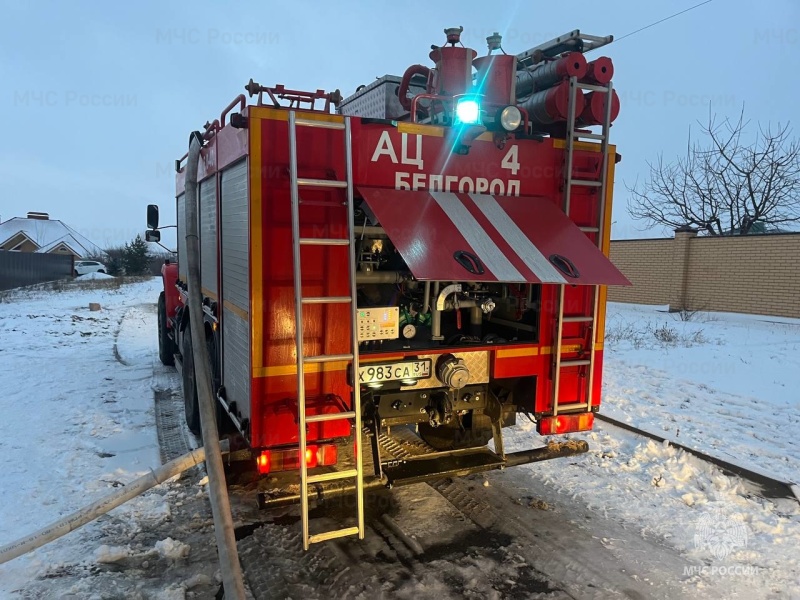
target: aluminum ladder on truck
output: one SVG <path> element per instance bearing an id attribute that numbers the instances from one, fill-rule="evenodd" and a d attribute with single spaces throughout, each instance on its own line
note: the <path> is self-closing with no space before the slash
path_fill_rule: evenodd
<path id="1" fill-rule="evenodd" d="M 304 550 L 308 549 L 310 544 L 357 534 L 360 540 L 364 538 L 364 504 L 363 471 L 361 450 L 362 420 L 359 384 L 354 384 L 351 411 L 306 416 L 305 365 L 349 360 L 352 365 L 352 373 L 358 374 L 358 351 L 354 230 L 354 214 L 351 125 L 349 117 L 345 117 L 343 123 L 299 118 L 292 109 L 288 118 L 290 165 L 290 176 L 295 314 L 297 360 L 297 391 L 301 488 L 301 509 Z M 305 458 L 307 449 L 307 424 L 341 419 L 354 419 L 355 453 L 355 468 L 328 473 L 309 475 Z M 339 130 L 344 133 L 343 148 L 345 155 L 346 181 L 299 178 L 297 171 L 297 130 L 299 126 Z M 301 250 L 302 246 L 349 246 L 349 262 L 350 296 L 311 297 L 302 295 Z M 351 352 L 346 354 L 305 356 L 303 334 L 303 307 L 310 304 L 349 304 L 351 308 Z M 335 188 L 346 190 L 347 238 L 301 238 L 300 233 L 300 187 Z M 310 535 L 309 530 L 309 485 L 345 479 L 356 479 L 357 525 Z"/>
<path id="2" fill-rule="evenodd" d="M 571 194 L 573 186 L 597 188 L 597 196 L 599 205 L 597 226 L 581 226 L 580 229 L 586 233 L 595 233 L 598 247 L 602 251 L 604 233 L 606 191 L 607 187 L 608 153 L 613 93 L 613 85 L 610 81 L 606 86 L 579 83 L 576 77 L 571 77 L 570 82 L 567 129 L 565 143 L 564 192 L 563 210 L 568 217 L 574 221 L 570 213 L 571 205 Z M 559 286 L 558 312 L 555 340 L 552 353 L 553 357 L 552 401 L 553 417 L 564 411 L 591 411 L 595 361 L 595 348 L 597 340 L 597 323 L 600 293 L 600 285 L 593 285 L 593 310 L 591 315 L 564 315 L 565 293 L 565 284 Z M 575 107 L 577 94 L 582 94 L 584 90 L 606 94 L 605 113 L 600 133 L 582 132 L 576 131 Z M 582 139 L 600 141 L 602 157 L 599 179 L 576 179 L 573 169 L 574 150 L 575 142 Z M 564 323 L 585 323 L 588 331 L 589 349 L 588 358 L 572 359 L 564 359 L 562 349 Z M 559 399 L 562 369 L 574 367 L 585 368 L 589 373 L 584 379 L 586 383 L 585 394 L 585 402 L 580 400 L 580 389 L 575 402 L 560 403 Z"/>

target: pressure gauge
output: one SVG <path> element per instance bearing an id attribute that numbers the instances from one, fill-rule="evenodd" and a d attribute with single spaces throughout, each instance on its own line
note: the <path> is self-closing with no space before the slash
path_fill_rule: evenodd
<path id="1" fill-rule="evenodd" d="M 416 333 L 416 326 L 410 323 L 403 326 L 402 331 L 401 331 L 403 338 L 407 339 L 411 339 L 415 337 Z"/>

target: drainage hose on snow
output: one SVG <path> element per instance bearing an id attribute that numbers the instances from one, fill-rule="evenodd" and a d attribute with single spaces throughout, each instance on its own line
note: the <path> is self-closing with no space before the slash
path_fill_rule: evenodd
<path id="1" fill-rule="evenodd" d="M 69 533 L 94 520 L 113 509 L 186 470 L 205 461 L 205 449 L 199 448 L 169 462 L 121 488 L 115 492 L 45 527 L 34 533 L 0 548 L 0 564 L 4 563 L 32 551 Z"/>

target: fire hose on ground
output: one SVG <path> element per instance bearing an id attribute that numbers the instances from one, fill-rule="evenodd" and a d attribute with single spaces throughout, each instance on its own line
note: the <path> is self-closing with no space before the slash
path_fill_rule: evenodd
<path id="1" fill-rule="evenodd" d="M 200 284 L 200 256 L 198 222 L 198 168 L 203 137 L 198 131 L 191 134 L 185 173 L 185 205 L 188 291 L 189 295 L 189 324 L 192 343 L 196 385 L 203 441 L 206 452 L 206 466 L 209 478 L 208 488 L 225 597 L 234 600 L 244 600 L 246 596 L 242 570 L 239 562 L 229 498 L 227 489 L 216 418 L 216 402 L 212 388 L 212 379 L 205 335 Z"/>
<path id="2" fill-rule="evenodd" d="M 205 449 L 201 448 L 192 451 L 167 463 L 103 498 L 33 533 L 0 548 L 0 565 L 32 551 L 65 535 L 100 517 L 115 508 L 190 468 L 205 461 Z M 225 441 L 225 452 L 229 450 Z"/>

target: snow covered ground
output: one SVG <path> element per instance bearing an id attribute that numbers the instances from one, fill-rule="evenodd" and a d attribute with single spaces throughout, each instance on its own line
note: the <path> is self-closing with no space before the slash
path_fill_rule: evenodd
<path id="1" fill-rule="evenodd" d="M 15 292 L 0 296 L 0 369 L 3 385 L 0 410 L 0 546 L 81 507 L 160 463 L 154 420 L 153 389 L 179 389 L 176 374 L 158 363 L 154 305 L 160 282 L 156 279 L 128 285 L 112 279 L 67 285 L 56 291 Z M 764 500 L 746 484 L 675 448 L 649 442 L 612 426 L 597 422 L 594 432 L 580 436 L 591 443 L 588 455 L 485 474 L 485 494 L 504 494 L 532 510 L 531 522 L 543 528 L 542 547 L 577 551 L 575 569 L 560 575 L 580 578 L 584 541 L 554 537 L 564 519 L 576 521 L 569 531 L 583 531 L 608 552 L 598 568 L 615 555 L 630 562 L 630 552 L 656 552 L 635 561 L 642 569 L 623 575 L 653 588 L 653 597 L 669 597 L 653 578 L 671 578 L 669 590 L 681 590 L 680 598 L 800 598 L 800 511 L 796 502 Z M 611 305 L 608 312 L 604 412 L 695 448 L 795 481 L 800 463 L 798 405 L 800 321 L 724 314 L 696 315 L 688 323 L 653 307 Z M 37 552 L 0 566 L 0 598 L 202 598 L 214 596 L 217 569 L 208 509 L 199 475 L 163 486 Z M 507 433 L 507 450 L 531 447 L 533 425 L 522 423 Z M 547 576 L 551 557 L 536 550 Z M 625 545 L 631 535 L 648 543 Z M 89 302 L 100 302 L 101 311 L 88 311 Z M 427 597 L 417 587 L 414 597 Z"/>
<path id="2" fill-rule="evenodd" d="M 666 313 L 657 308 L 633 305 L 610 304 L 606 331 L 612 336 L 606 347 L 605 412 L 617 418 L 710 454 L 767 472 L 790 481 L 800 477 L 800 446 L 796 443 L 800 430 L 800 320 L 720 313 L 697 313 L 688 321 L 681 321 L 679 315 Z"/>
<path id="3" fill-rule="evenodd" d="M 719 313 L 697 313 L 688 322 L 657 307 L 611 303 L 608 310 L 604 379 L 604 413 L 685 445 L 794 483 L 800 479 L 800 385 L 800 320 Z M 519 487 L 526 476 L 541 479 L 560 491 L 574 495 L 596 511 L 639 529 L 643 536 L 655 538 L 683 552 L 687 560 L 683 572 L 673 574 L 697 597 L 756 598 L 800 598 L 800 511 L 796 502 L 789 500 L 768 501 L 755 495 L 740 479 L 726 477 L 720 470 L 676 448 L 659 444 L 597 421 L 593 433 L 575 436 L 591 443 L 589 456 L 566 464 L 556 461 L 522 468 L 526 475 L 509 472 L 503 475 Z M 531 424 L 522 424 L 509 437 L 511 449 L 526 445 Z"/>
<path id="4" fill-rule="evenodd" d="M 19 291 L 4 294 L 0 302 L 0 365 L 3 387 L 0 404 L 0 546 L 32 532 L 101 497 L 161 464 L 154 420 L 153 389 L 173 375 L 158 363 L 155 304 L 161 280 L 155 279 L 129 284 L 106 278 L 101 281 L 58 284 L 55 290 Z M 33 553 L 0 566 L 0 597 L 71 598 L 153 597 L 136 588 L 156 589 L 166 598 L 183 598 L 187 586 L 149 580 L 142 566 L 170 571 L 189 548 L 173 537 L 184 532 L 171 524 L 182 504 L 187 503 L 185 486 L 169 483 L 112 511 L 109 515 Z M 125 590 L 112 576 L 123 565 L 140 576 L 140 583 Z M 206 559 L 204 577 L 212 584 L 216 565 Z M 100 302 L 101 311 L 89 311 L 89 302 Z M 202 504 L 204 493 L 198 488 Z"/>

